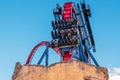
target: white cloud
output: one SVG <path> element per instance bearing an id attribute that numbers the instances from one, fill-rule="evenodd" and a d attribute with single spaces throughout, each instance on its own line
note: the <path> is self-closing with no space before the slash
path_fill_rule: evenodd
<path id="1" fill-rule="evenodd" d="M 111 68 L 113 69 L 109 69 L 109 80 L 120 80 L 120 68 Z"/>
<path id="2" fill-rule="evenodd" d="M 120 74 L 120 68 L 114 68 L 114 71 L 119 74 Z"/>

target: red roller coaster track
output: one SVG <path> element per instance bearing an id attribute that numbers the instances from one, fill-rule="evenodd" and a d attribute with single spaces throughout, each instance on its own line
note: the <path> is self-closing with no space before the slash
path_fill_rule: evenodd
<path id="1" fill-rule="evenodd" d="M 46 46 L 47 43 L 51 43 L 49 41 L 43 41 L 36 45 L 32 50 L 29 55 L 27 61 L 26 61 L 26 64 L 30 64 L 31 61 L 33 56 L 38 48 L 42 46 Z M 59 50 L 59 48 L 53 48 L 50 46 L 51 49 L 53 49 L 57 54 L 61 56 L 61 51 Z M 51 44 L 50 44 L 51 45 Z"/>

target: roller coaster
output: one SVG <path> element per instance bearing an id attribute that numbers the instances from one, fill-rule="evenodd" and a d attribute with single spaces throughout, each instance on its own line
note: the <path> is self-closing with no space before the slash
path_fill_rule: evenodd
<path id="1" fill-rule="evenodd" d="M 99 65 L 96 60 L 92 54 L 92 52 L 96 52 L 94 40 L 90 24 L 89 18 L 91 17 L 91 13 L 89 5 L 86 5 L 84 0 L 83 2 L 76 4 L 73 2 L 67 2 L 61 7 L 58 3 L 56 6 L 53 10 L 53 13 L 55 20 L 51 21 L 52 30 L 51 32 L 52 40 L 50 41 L 43 41 L 38 44 L 34 47 L 30 53 L 26 62 L 26 64 L 30 64 L 32 60 L 33 56 L 38 48 L 42 46 L 46 46 L 46 48 L 42 55 L 37 64 L 41 64 L 41 63 L 45 56 L 45 66 L 48 66 L 49 64 L 49 48 L 53 49 L 60 57 L 60 60 L 61 62 L 64 61 L 66 62 L 72 60 L 78 60 L 86 63 L 91 64 L 91 60 L 93 61 L 96 66 L 100 66 Z"/>

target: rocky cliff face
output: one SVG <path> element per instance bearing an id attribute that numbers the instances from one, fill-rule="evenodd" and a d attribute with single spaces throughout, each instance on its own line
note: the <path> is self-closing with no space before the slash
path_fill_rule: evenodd
<path id="1" fill-rule="evenodd" d="M 12 77 L 12 80 L 108 80 L 108 73 L 107 69 L 102 67 L 98 67 L 88 64 L 78 61 L 72 61 L 68 62 L 64 62 L 58 63 L 53 64 L 48 67 L 47 67 L 40 65 L 23 65 L 23 66 L 19 63 L 17 63 L 15 69 L 14 73 Z"/>

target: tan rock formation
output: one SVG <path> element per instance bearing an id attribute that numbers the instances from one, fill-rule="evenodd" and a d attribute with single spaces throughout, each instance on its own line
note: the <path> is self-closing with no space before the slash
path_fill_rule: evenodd
<path id="1" fill-rule="evenodd" d="M 72 61 L 68 62 L 63 62 L 54 64 L 49 66 L 50 67 L 45 67 L 41 65 L 20 65 L 20 63 L 17 63 L 15 69 L 14 73 L 12 77 L 12 80 L 108 80 L 108 72 L 106 68 L 100 67 L 96 67 L 92 65 L 88 64 L 78 61 Z"/>

